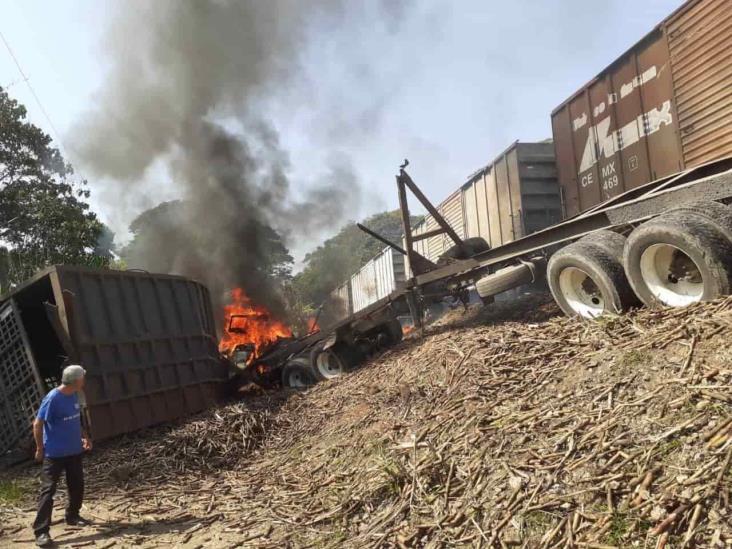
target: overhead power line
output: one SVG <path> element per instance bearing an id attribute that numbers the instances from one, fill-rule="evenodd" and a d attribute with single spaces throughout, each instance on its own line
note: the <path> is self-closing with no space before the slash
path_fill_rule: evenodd
<path id="1" fill-rule="evenodd" d="M 60 135 L 43 105 L 31 84 L 29 79 L 24 72 L 18 60 L 1 30 L 0 32 L 0 36 L 9 54 L 13 60 L 23 80 L 26 84 L 40 110 L 44 116 L 54 134 L 56 139 L 64 150 L 66 154 L 66 148 L 61 140 Z"/>
<path id="2" fill-rule="evenodd" d="M 39 97 L 35 91 L 28 77 L 23 70 L 20 63 L 1 30 L 0 32 L 0 38 L 18 70 L 22 80 L 25 82 L 39 109 L 45 118 L 65 158 L 68 160 L 68 150 L 63 141 L 60 134 L 53 123 L 48 113 L 44 107 Z M 79 172 L 79 176 L 84 179 L 82 175 Z"/>

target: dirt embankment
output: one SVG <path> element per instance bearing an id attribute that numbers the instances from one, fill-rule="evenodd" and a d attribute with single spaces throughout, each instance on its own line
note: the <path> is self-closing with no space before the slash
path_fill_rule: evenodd
<path id="1" fill-rule="evenodd" d="M 98 547 L 134 545 L 293 547 L 443 546 L 606 547 L 732 547 L 732 515 L 730 508 L 732 441 L 732 298 L 681 310 L 642 311 L 592 322 L 563 319 L 546 299 L 534 297 L 519 302 L 453 317 L 429 329 L 423 338 L 412 337 L 355 373 L 297 394 L 259 396 L 210 412 L 176 427 L 156 430 L 101 448 L 89 460 L 90 497 L 87 514 L 98 516 L 99 525 L 85 532 L 60 530 L 62 541 Z M 24 527 L 33 512 L 5 505 L 1 540 L 30 540 Z"/>

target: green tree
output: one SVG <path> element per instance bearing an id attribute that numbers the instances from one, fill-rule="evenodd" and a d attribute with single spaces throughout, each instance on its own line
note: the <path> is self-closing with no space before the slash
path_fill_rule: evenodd
<path id="1" fill-rule="evenodd" d="M 345 281 L 362 266 L 381 251 L 385 245 L 358 229 L 354 221 L 346 225 L 333 237 L 329 239 L 305 257 L 305 268 L 293 278 L 293 286 L 301 301 L 315 307 L 323 302 L 330 292 Z M 373 215 L 362 222 L 366 226 L 397 244 L 401 244 L 403 234 L 400 211 L 394 210 Z M 412 224 L 419 221 L 420 217 L 413 217 Z"/>
<path id="2" fill-rule="evenodd" d="M 116 247 L 114 240 L 115 234 L 106 224 L 102 224 L 101 229 L 93 250 L 94 254 L 101 257 L 113 260 L 115 255 Z"/>
<path id="3" fill-rule="evenodd" d="M 2 243 L 0 250 L 0 282 L 3 292 L 32 275 L 38 270 L 52 264 L 100 264 L 93 250 L 103 227 L 88 206 L 89 191 L 84 181 L 75 187 L 70 181 L 74 170 L 63 158 L 59 151 L 51 145 L 51 138 L 39 128 L 26 121 L 27 110 L 0 87 L 0 239 Z"/>
<path id="4" fill-rule="evenodd" d="M 162 203 L 143 212 L 131 222 L 130 228 L 133 238 L 119 253 L 126 264 L 135 267 L 143 267 L 149 270 L 159 272 L 168 272 L 180 263 L 181 248 L 184 244 L 193 249 L 205 249 L 205 241 L 193 246 L 188 240 L 189 232 L 181 229 L 191 222 L 186 218 L 185 203 L 181 199 Z M 259 245 L 263 250 L 255 267 L 260 270 L 267 276 L 283 281 L 291 278 L 293 259 L 278 233 L 269 226 L 256 223 L 256 231 Z M 220 238 L 232 238 L 227 233 Z"/>

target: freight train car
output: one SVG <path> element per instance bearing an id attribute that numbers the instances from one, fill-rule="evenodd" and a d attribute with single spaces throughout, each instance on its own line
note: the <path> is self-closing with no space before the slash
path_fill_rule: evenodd
<path id="1" fill-rule="evenodd" d="M 323 307 L 321 315 L 322 325 L 327 325 L 344 319 L 364 309 L 394 292 L 403 289 L 406 279 L 405 256 L 392 248 L 387 246 L 365 264 L 345 282 L 332 291 Z"/>
<path id="2" fill-rule="evenodd" d="M 551 115 L 559 176 L 567 215 L 572 216 L 646 183 L 732 154 L 732 0 L 700 0 L 688 2 L 657 26 L 645 37 L 557 107 Z"/>
<path id="3" fill-rule="evenodd" d="M 496 247 L 527 235 L 561 221 L 562 209 L 552 141 L 548 140 L 540 143 L 524 143 L 516 141 L 489 164 L 472 174 L 462 186 L 437 206 L 437 210 L 461 238 L 483 238 L 489 247 Z M 436 262 L 455 244 L 445 233 L 415 241 L 415 250 L 430 261 Z M 434 216 L 427 214 L 423 220 L 412 229 L 416 238 L 439 228 Z"/>
<path id="4" fill-rule="evenodd" d="M 350 288 L 352 299 L 352 314 L 362 310 L 370 305 L 394 292 L 402 289 L 406 280 L 405 271 L 405 257 L 390 247 L 386 247 L 354 274 L 350 279 Z"/>

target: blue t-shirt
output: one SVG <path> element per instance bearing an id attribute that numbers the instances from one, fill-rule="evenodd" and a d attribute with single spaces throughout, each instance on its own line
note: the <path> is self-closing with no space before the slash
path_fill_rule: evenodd
<path id="1" fill-rule="evenodd" d="M 82 450 L 82 436 L 80 408 L 77 394 L 67 395 L 63 394 L 58 388 L 54 388 L 44 397 L 36 417 L 44 421 L 43 438 L 45 456 L 53 458 L 63 457 L 80 454 Z"/>

